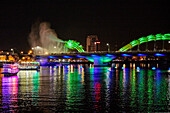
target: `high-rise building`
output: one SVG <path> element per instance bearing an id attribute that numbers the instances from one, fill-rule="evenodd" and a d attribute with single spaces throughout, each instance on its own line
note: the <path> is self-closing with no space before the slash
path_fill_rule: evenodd
<path id="1" fill-rule="evenodd" d="M 89 52 L 95 52 L 100 50 L 100 43 L 98 39 L 97 35 L 89 35 L 88 37 L 87 35 L 86 47 L 86 51 Z"/>

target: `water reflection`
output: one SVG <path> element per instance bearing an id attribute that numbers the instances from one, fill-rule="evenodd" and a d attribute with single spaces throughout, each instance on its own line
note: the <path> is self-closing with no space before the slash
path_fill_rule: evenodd
<path id="1" fill-rule="evenodd" d="M 145 86 L 146 88 L 144 81 L 145 83 L 145 79 L 146 79 L 144 75 L 145 75 L 145 71 L 144 70 L 140 70 L 140 73 L 137 73 L 138 81 L 137 85 L 138 83 L 138 90 L 139 96 L 138 94 L 138 98 L 137 102 L 138 100 L 138 105 L 139 111 L 144 111 L 144 104 L 146 101 L 145 99 L 144 101 L 145 90 Z"/>
<path id="2" fill-rule="evenodd" d="M 13 76 L 11 77 L 2 77 L 2 83 L 1 81 L 2 85 L 1 84 L 2 88 L 2 103 L 1 103 L 3 111 L 4 112 L 10 111 L 13 112 L 17 111 L 18 106 L 17 102 L 18 104 L 18 97 L 17 99 L 18 91 L 18 76 Z"/>
<path id="3" fill-rule="evenodd" d="M 39 89 L 39 72 L 35 71 L 20 71 L 18 74 L 19 81 L 19 85 L 18 90 L 19 90 L 18 94 L 19 98 L 19 106 L 21 107 L 20 110 L 31 110 L 30 106 L 36 106 L 38 105 Z"/>
<path id="4" fill-rule="evenodd" d="M 66 110 L 69 111 L 78 111 L 82 109 L 80 109 L 81 107 L 79 106 L 83 106 L 85 105 L 81 102 L 83 101 L 85 96 L 84 95 L 85 89 L 84 91 L 84 86 L 82 85 L 84 82 L 83 77 L 85 76 L 81 75 L 83 70 L 82 66 L 80 69 L 80 65 L 79 65 L 74 68 L 74 66 L 72 65 L 70 66 L 67 67 L 69 68 L 66 76 L 67 76 L 66 83 L 66 99 L 67 97 L 66 104 Z"/>
<path id="5" fill-rule="evenodd" d="M 82 65 L 62 65 L 47 67 L 41 67 L 40 72 L 34 71 L 20 71 L 16 76 L 4 77 L 1 73 L 0 78 L 0 85 L 1 107 L 1 111 L 10 112 L 23 112 L 27 111 L 52 112 L 111 112 L 163 112 L 168 111 L 169 97 L 168 99 L 169 81 L 169 74 L 168 70 L 153 69 L 145 69 L 136 64 L 132 64 L 128 65 L 124 64 L 120 65 L 121 68 L 109 67 L 97 67 Z"/>

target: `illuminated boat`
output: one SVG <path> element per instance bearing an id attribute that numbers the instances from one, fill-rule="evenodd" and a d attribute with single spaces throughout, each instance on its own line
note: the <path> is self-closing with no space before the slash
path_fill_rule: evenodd
<path id="1" fill-rule="evenodd" d="M 18 68 L 20 69 L 18 70 L 39 70 L 40 69 L 40 65 L 39 62 L 19 62 Z"/>
<path id="2" fill-rule="evenodd" d="M 19 64 L 3 64 L 3 69 L 2 74 L 4 74 L 6 76 L 10 76 L 15 75 L 19 72 L 18 65 Z"/>

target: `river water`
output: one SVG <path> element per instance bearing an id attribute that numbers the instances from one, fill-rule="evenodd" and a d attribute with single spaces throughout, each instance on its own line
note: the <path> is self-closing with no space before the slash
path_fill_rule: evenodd
<path id="1" fill-rule="evenodd" d="M 151 69 L 137 68 L 133 65 L 127 69 L 125 65 L 123 68 L 105 67 L 96 67 L 84 65 L 59 65 L 61 66 L 47 67 L 41 67 L 39 72 L 37 71 L 20 71 L 17 75 L 9 77 L 4 77 L 3 73 L 0 76 L 0 112 L 38 112 L 42 113 L 69 112 L 133 112 L 168 112 L 170 85 L 170 72 L 169 67 L 166 69 Z"/>

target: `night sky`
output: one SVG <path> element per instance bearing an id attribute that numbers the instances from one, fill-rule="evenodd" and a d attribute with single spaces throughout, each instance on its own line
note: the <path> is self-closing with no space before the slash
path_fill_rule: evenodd
<path id="1" fill-rule="evenodd" d="M 59 38 L 63 40 L 70 40 L 68 39 L 76 40 L 82 44 L 85 48 L 86 40 L 87 35 L 98 35 L 98 37 L 104 50 L 107 48 L 106 43 L 109 42 L 111 46 L 111 50 L 113 50 L 117 41 L 118 47 L 119 48 L 133 40 L 145 36 L 152 34 L 154 35 L 158 33 L 170 33 L 170 7 L 168 3 L 162 0 L 136 0 L 132 1 L 124 0 L 116 0 L 117 2 L 110 1 L 106 0 L 83 0 L 85 1 L 77 0 L 59 0 L 56 2 L 48 0 L 48 1 L 25 2 L 13 1 L 14 2 L 2 1 L 0 3 L 0 50 L 15 48 L 19 50 L 23 50 L 27 51 L 31 48 L 28 42 L 28 37 L 31 30 L 31 25 L 38 21 L 45 21 L 51 23 L 51 28 L 55 30 Z"/>

